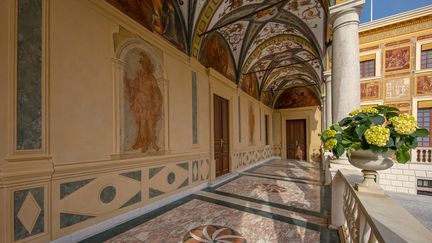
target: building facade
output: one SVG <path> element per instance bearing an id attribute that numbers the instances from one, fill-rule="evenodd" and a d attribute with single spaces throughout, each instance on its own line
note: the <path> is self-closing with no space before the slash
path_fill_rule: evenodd
<path id="1" fill-rule="evenodd" d="M 414 115 L 418 122 L 418 126 L 431 130 L 432 86 L 432 5 L 360 25 L 359 37 L 360 45 L 361 107 L 367 107 L 378 105 L 385 105 L 397 107 L 402 112 Z M 430 194 L 432 190 L 432 173 L 431 136 L 418 140 L 419 148 L 413 151 L 411 163 L 404 165 L 397 164 L 390 169 L 379 173 L 379 182 L 386 190 L 416 194 Z"/>

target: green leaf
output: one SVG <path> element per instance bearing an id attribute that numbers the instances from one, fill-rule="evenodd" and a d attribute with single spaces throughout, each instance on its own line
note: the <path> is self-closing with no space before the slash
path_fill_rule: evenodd
<path id="1" fill-rule="evenodd" d="M 342 127 L 349 125 L 352 121 L 352 117 L 347 117 L 343 119 L 339 122 L 339 125 Z"/>
<path id="2" fill-rule="evenodd" d="M 417 129 L 415 133 L 415 136 L 420 137 L 425 137 L 429 136 L 429 131 L 427 129 L 421 128 L 419 129 Z"/>
<path id="3" fill-rule="evenodd" d="M 386 144 L 386 147 L 394 147 L 395 145 L 393 138 L 390 137 Z"/>
<path id="4" fill-rule="evenodd" d="M 418 143 L 416 137 L 411 136 L 408 136 L 404 137 L 403 141 L 405 142 L 406 146 L 407 146 L 412 149 L 416 148 L 418 145 Z"/>
<path id="5" fill-rule="evenodd" d="M 343 138 L 341 142 L 342 144 L 343 145 L 349 146 L 352 142 L 352 141 L 344 139 Z"/>
<path id="6" fill-rule="evenodd" d="M 386 106 L 386 111 L 389 112 L 394 111 L 399 112 L 400 110 L 398 108 L 394 107 Z"/>
<path id="7" fill-rule="evenodd" d="M 338 158 L 345 152 L 345 148 L 341 145 L 343 144 L 338 143 L 335 148 L 336 155 Z"/>
<path id="8" fill-rule="evenodd" d="M 373 115 L 375 116 L 370 116 L 369 119 L 371 122 L 377 125 L 381 125 L 383 124 L 385 120 L 384 117 L 383 117 L 379 115 Z"/>
<path id="9" fill-rule="evenodd" d="M 371 151 L 377 154 L 381 154 L 387 152 L 388 150 L 388 148 L 386 147 L 381 147 L 374 145 L 370 145 L 370 149 L 373 150 Z"/>
<path id="10" fill-rule="evenodd" d="M 368 128 L 368 126 L 367 126 L 363 124 L 364 125 L 361 125 L 355 129 L 355 131 L 359 139 L 360 137 L 360 140 Z"/>
<path id="11" fill-rule="evenodd" d="M 341 134 L 336 134 L 334 138 L 338 141 L 339 144 L 341 142 L 343 138 Z"/>
<path id="12" fill-rule="evenodd" d="M 386 115 L 387 120 L 392 119 L 390 118 L 395 117 L 399 115 L 398 113 L 394 112 L 387 112 Z"/>
<path id="13" fill-rule="evenodd" d="M 355 142 L 349 147 L 354 150 L 358 150 L 362 147 L 360 142 Z"/>
<path id="14" fill-rule="evenodd" d="M 330 128 L 337 131 L 341 132 L 342 130 L 342 128 L 338 125 L 340 124 L 336 123 L 334 124 L 330 127 Z"/>
<path id="15" fill-rule="evenodd" d="M 408 151 L 410 150 L 401 149 L 397 149 L 396 152 L 396 158 L 399 163 L 403 163 L 404 164 L 410 160 L 410 155 Z"/>

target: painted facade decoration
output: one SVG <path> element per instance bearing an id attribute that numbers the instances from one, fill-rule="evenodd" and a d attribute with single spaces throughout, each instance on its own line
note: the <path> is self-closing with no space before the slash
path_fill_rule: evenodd
<path id="1" fill-rule="evenodd" d="M 416 84 L 416 94 L 419 95 L 432 95 L 432 75 L 428 76 L 421 76 L 417 77 Z"/>
<path id="2" fill-rule="evenodd" d="M 369 81 L 367 82 L 362 82 L 361 85 L 361 99 L 366 100 L 374 99 L 378 99 L 381 98 L 380 81 Z"/>
<path id="3" fill-rule="evenodd" d="M 385 103 L 385 105 L 398 108 L 399 109 L 401 113 L 409 113 L 410 115 L 411 111 L 411 106 L 410 102 L 402 102 L 400 103 Z"/>
<path id="4" fill-rule="evenodd" d="M 402 78 L 387 80 L 386 83 L 386 93 L 385 98 L 388 99 L 399 99 L 408 98 L 410 94 L 410 78 L 408 77 L 406 78 Z"/>
<path id="5" fill-rule="evenodd" d="M 163 80 L 157 79 L 155 69 L 156 65 L 147 53 L 143 50 L 137 48 L 129 51 L 125 58 L 125 63 L 126 61 L 123 88 L 124 86 L 124 95 L 126 102 L 124 102 L 125 116 L 125 122 L 122 127 L 124 132 L 123 147 L 123 151 L 141 151 L 143 154 L 150 150 L 156 152 L 164 149 L 163 126 L 164 122 L 163 117 Z"/>
<path id="6" fill-rule="evenodd" d="M 320 105 L 320 101 L 312 90 L 306 87 L 292 87 L 283 92 L 277 99 L 275 106 L 275 109 L 280 109 L 291 108 L 311 106 L 316 106 Z"/>
<path id="7" fill-rule="evenodd" d="M 251 103 L 249 103 L 248 114 L 249 132 L 249 143 L 250 145 L 254 145 L 255 143 L 255 124 L 256 122 L 254 105 Z"/>
<path id="8" fill-rule="evenodd" d="M 387 72 L 399 70 L 408 69 L 410 68 L 410 47 L 404 47 L 395 49 L 385 51 L 385 71 Z"/>
<path id="9" fill-rule="evenodd" d="M 257 99 L 259 99 L 259 94 L 258 85 L 255 74 L 252 73 L 247 75 L 246 76 L 241 83 L 241 86 L 242 90 L 249 94 L 251 96 Z"/>
<path id="10" fill-rule="evenodd" d="M 176 8 L 175 2 L 171 0 L 150 0 L 146 1 L 136 0 L 105 0 L 127 15 L 151 31 L 152 31 L 161 35 L 183 51 L 186 53 L 185 34 L 182 16 Z"/>
<path id="11" fill-rule="evenodd" d="M 224 38 L 218 33 L 214 33 L 209 36 L 201 51 L 200 61 L 207 67 L 211 67 L 225 76 L 234 82 L 236 82 L 236 74 L 234 61 L 229 47 L 226 42 Z"/>

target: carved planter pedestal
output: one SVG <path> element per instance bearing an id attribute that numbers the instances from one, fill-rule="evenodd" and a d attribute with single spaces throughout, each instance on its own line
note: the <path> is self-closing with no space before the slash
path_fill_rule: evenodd
<path id="1" fill-rule="evenodd" d="M 358 168 L 362 169 L 363 177 L 363 181 L 354 187 L 359 191 L 369 192 L 374 193 L 384 194 L 384 190 L 376 183 L 377 173 L 378 170 L 383 170 L 388 169 L 392 167 L 394 163 L 391 157 L 394 152 L 392 151 L 382 154 L 376 154 L 369 150 L 359 150 L 351 153 L 351 157 L 348 158 L 350 163 L 354 166 Z"/>

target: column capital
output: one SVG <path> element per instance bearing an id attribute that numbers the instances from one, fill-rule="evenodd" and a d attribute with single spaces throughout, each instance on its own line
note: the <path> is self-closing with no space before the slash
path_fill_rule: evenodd
<path id="1" fill-rule="evenodd" d="M 362 11 L 365 4 L 365 0 L 350 0 L 330 7 L 330 21 L 329 21 L 333 26 L 333 32 L 337 29 L 342 25 L 352 23 L 359 24 L 359 18 L 361 11 Z"/>

